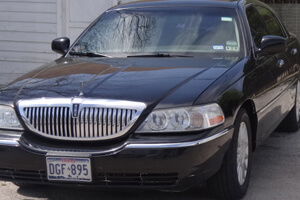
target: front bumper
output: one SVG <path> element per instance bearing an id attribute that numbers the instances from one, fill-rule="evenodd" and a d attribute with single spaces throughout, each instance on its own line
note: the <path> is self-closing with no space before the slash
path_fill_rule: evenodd
<path id="1" fill-rule="evenodd" d="M 164 142 L 145 142 L 148 140 L 130 139 L 123 143 L 108 149 L 97 150 L 89 149 L 88 150 L 78 149 L 67 150 L 58 147 L 54 148 L 43 144 L 38 145 L 23 137 L 22 133 L 7 131 L 0 131 L 0 179 L 5 181 L 20 182 L 39 184 L 74 186 L 124 187 L 160 189 L 169 190 L 183 190 L 199 184 L 207 179 L 217 172 L 221 165 L 225 154 L 229 147 L 233 132 L 233 127 L 222 131 L 215 129 L 209 131 L 200 138 L 194 139 L 190 141 L 185 140 L 180 142 L 180 140 Z M 83 157 L 91 159 L 92 169 L 92 183 L 57 182 L 49 181 L 47 177 L 46 157 L 51 157 L 51 156 L 68 157 Z"/>

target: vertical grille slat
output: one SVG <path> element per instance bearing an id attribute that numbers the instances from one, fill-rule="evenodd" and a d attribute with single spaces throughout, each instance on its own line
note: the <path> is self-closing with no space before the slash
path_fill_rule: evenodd
<path id="1" fill-rule="evenodd" d="M 64 136 L 63 129 L 63 108 L 61 107 L 60 106 L 58 114 L 59 118 L 59 134 L 62 138 Z"/>
<path id="2" fill-rule="evenodd" d="M 88 127 L 89 129 L 88 125 L 89 127 L 88 122 L 88 116 L 89 112 L 88 114 L 88 109 L 84 109 L 84 137 L 88 137 Z"/>
<path id="3" fill-rule="evenodd" d="M 71 112 L 69 108 L 67 108 L 66 111 L 66 125 L 65 126 L 67 130 L 67 134 L 66 132 L 67 137 L 73 137 L 71 136 L 70 123 L 70 112 Z"/>
<path id="4" fill-rule="evenodd" d="M 49 119 L 50 121 L 49 116 L 50 118 L 49 113 L 49 108 L 45 108 L 45 116 L 46 116 L 44 120 L 45 120 L 45 131 L 48 135 L 50 133 L 50 129 L 49 131 L 50 126 Z"/>
<path id="5" fill-rule="evenodd" d="M 136 114 L 136 110 L 117 108 L 83 107 L 78 113 L 78 117 L 72 117 L 71 106 L 67 107 L 61 106 L 42 106 L 36 107 L 23 107 L 23 117 L 30 128 L 32 130 L 42 135 L 59 139 L 82 139 L 82 140 L 95 138 L 101 140 L 101 138 L 114 137 L 127 128 L 130 122 Z"/>
<path id="6" fill-rule="evenodd" d="M 64 137 L 68 137 L 68 117 L 67 119 L 68 115 L 68 108 L 64 108 L 63 119 L 64 117 L 63 121 L 64 135 Z"/>
<path id="7" fill-rule="evenodd" d="M 33 108 L 30 108 L 30 112 L 29 110 L 30 114 L 29 115 L 30 119 L 30 123 L 33 124 L 34 123 L 33 119 L 34 120 L 33 112 Z"/>
<path id="8" fill-rule="evenodd" d="M 121 128 L 124 129 L 125 125 L 125 124 L 126 110 L 122 109 L 122 115 L 121 113 L 122 117 L 121 124 Z"/>
<path id="9" fill-rule="evenodd" d="M 127 111 L 126 122 L 126 126 L 127 126 L 130 120 L 131 112 L 132 111 Z"/>
<path id="10" fill-rule="evenodd" d="M 76 119 L 76 127 L 77 137 L 80 138 L 81 136 L 81 132 L 80 134 L 81 128 L 80 127 L 80 123 L 79 114 L 78 117 Z"/>
<path id="11" fill-rule="evenodd" d="M 36 107 L 34 107 L 33 110 L 33 114 L 34 120 L 33 118 L 34 127 L 37 128 L 37 123 L 36 119 L 37 121 L 36 112 Z"/>
<path id="12" fill-rule="evenodd" d="M 48 111 L 48 122 L 49 132 L 48 132 L 51 136 L 52 134 L 52 122 L 51 124 L 52 120 L 51 121 L 52 115 L 51 116 L 52 111 L 52 108 L 49 108 Z"/>
<path id="13" fill-rule="evenodd" d="M 42 110 L 44 109 L 39 107 L 38 109 L 39 117 L 38 118 L 39 122 L 38 129 L 39 131 L 43 131 L 43 115 Z"/>
<path id="14" fill-rule="evenodd" d="M 42 126 L 42 132 L 46 132 L 46 108 L 43 107 L 42 110 L 42 124 L 43 128 Z"/>
<path id="15" fill-rule="evenodd" d="M 40 114 L 40 107 L 37 107 L 36 110 L 36 118 L 37 128 L 40 132 L 41 131 L 40 126 L 41 123 L 40 122 L 41 115 Z"/>
<path id="16" fill-rule="evenodd" d="M 117 128 L 116 130 L 117 126 L 116 121 L 117 109 L 113 109 L 112 112 L 112 133 L 110 134 L 113 134 L 117 132 Z"/>
<path id="17" fill-rule="evenodd" d="M 98 119 L 98 108 L 94 108 L 93 124 L 94 128 L 94 135 L 92 136 L 96 137 L 100 137 L 98 135 L 99 132 L 98 131 L 98 123 L 97 125 Z"/>
<path id="18" fill-rule="evenodd" d="M 36 106 L 34 109 L 34 118 L 35 116 L 34 125 L 35 127 L 38 131 L 38 109 Z"/>
<path id="19" fill-rule="evenodd" d="M 91 117 L 90 115 L 91 119 L 91 135 L 92 133 L 91 137 L 94 138 L 95 136 L 95 131 L 96 133 L 95 127 L 96 129 L 95 121 L 96 123 L 95 116 L 95 111 L 96 113 L 95 108 L 91 108 L 92 112 Z"/>
<path id="20" fill-rule="evenodd" d="M 63 135 L 64 137 L 68 137 L 68 133 L 67 128 L 68 124 L 67 126 L 67 108 L 63 108 L 62 117 L 63 117 L 62 124 L 64 134 Z"/>
<path id="21" fill-rule="evenodd" d="M 116 132 L 117 132 L 121 131 L 121 109 L 118 109 L 117 111 L 117 115 L 116 118 L 117 116 L 116 124 L 117 122 L 116 128 Z"/>
<path id="22" fill-rule="evenodd" d="M 103 119 L 102 121 L 103 117 L 102 118 L 103 114 L 103 109 L 101 108 L 99 108 L 98 117 L 98 133 L 99 131 L 98 135 L 99 137 L 103 137 Z"/>
<path id="23" fill-rule="evenodd" d="M 94 127 L 93 120 L 94 110 L 95 109 L 91 108 L 89 110 L 89 137 L 92 137 L 90 138 L 94 137 Z"/>
<path id="24" fill-rule="evenodd" d="M 111 119 L 112 114 L 111 111 L 112 113 L 111 109 L 108 109 L 107 118 L 107 134 L 108 136 L 111 135 L 111 134 L 112 130 L 111 132 L 112 124 L 112 117 Z"/>
<path id="25" fill-rule="evenodd" d="M 36 117 L 37 119 L 36 114 L 36 107 L 34 107 L 33 110 L 33 118 L 34 116 L 33 123 L 34 127 L 37 128 L 36 123 Z"/>
<path id="26" fill-rule="evenodd" d="M 51 131 L 52 135 L 55 135 L 55 108 L 51 108 L 51 114 L 50 112 L 51 116 L 50 114 L 51 124 Z"/>
<path id="27" fill-rule="evenodd" d="M 35 128 L 35 108 L 33 108 L 31 109 L 31 113 L 32 121 L 31 119 L 32 123 L 32 124 Z"/>
<path id="28" fill-rule="evenodd" d="M 83 139 L 84 135 L 84 113 L 82 112 L 80 112 L 79 116 L 80 130 L 80 137 L 82 137 Z"/>
<path id="29" fill-rule="evenodd" d="M 72 118 L 72 133 L 76 139 L 78 136 L 76 126 L 76 118 Z"/>
<path id="30" fill-rule="evenodd" d="M 107 136 L 107 109 L 103 109 L 102 123 L 103 125 L 103 132 L 102 136 L 105 137 L 103 136 Z"/>
<path id="31" fill-rule="evenodd" d="M 69 137 L 74 137 L 74 135 L 72 129 L 72 113 L 69 111 L 67 116 L 68 120 L 68 133 Z"/>
<path id="32" fill-rule="evenodd" d="M 59 136 L 60 136 L 59 125 L 59 108 L 56 108 L 55 111 L 55 121 L 54 119 L 55 123 L 55 134 Z"/>
<path id="33" fill-rule="evenodd" d="M 28 115 L 29 123 L 32 124 L 32 108 L 28 108 Z"/>
<path id="34" fill-rule="evenodd" d="M 46 130 L 47 132 L 45 133 L 50 134 L 51 130 L 50 132 L 51 127 L 50 122 L 50 108 L 46 108 L 46 124 L 45 122 L 46 126 Z"/>

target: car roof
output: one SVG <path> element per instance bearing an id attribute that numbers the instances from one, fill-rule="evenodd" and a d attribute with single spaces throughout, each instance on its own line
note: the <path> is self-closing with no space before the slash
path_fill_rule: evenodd
<path id="1" fill-rule="evenodd" d="M 140 1 L 137 1 L 120 5 L 114 7 L 109 10 L 122 9 L 134 8 L 147 7 L 159 7 L 178 6 L 212 6 L 221 7 L 238 8 L 238 3 L 242 0 L 144 0 Z"/>

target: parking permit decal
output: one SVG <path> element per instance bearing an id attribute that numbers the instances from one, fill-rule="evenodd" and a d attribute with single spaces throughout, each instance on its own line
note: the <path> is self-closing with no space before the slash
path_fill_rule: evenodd
<path id="1" fill-rule="evenodd" d="M 230 17 L 221 17 L 221 21 L 233 22 L 232 21 L 234 20 Z"/>
<path id="2" fill-rule="evenodd" d="M 225 50 L 225 49 L 224 45 L 214 45 L 212 46 L 213 50 Z"/>
<path id="3" fill-rule="evenodd" d="M 231 46 L 237 46 L 239 44 L 235 41 L 228 41 L 227 40 L 226 45 Z"/>
<path id="4" fill-rule="evenodd" d="M 226 46 L 226 51 L 239 51 L 239 47 L 237 46 Z"/>

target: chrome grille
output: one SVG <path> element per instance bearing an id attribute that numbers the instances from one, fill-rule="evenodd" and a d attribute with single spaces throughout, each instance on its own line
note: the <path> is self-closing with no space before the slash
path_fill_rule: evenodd
<path id="1" fill-rule="evenodd" d="M 119 101 L 90 100 L 78 98 L 79 99 L 60 99 L 61 103 L 59 106 L 59 101 L 57 98 L 54 102 L 49 99 L 40 99 L 21 101 L 19 103 L 19 109 L 25 123 L 31 130 L 44 136 L 58 139 L 85 140 L 100 140 L 118 137 L 125 134 L 133 124 L 142 111 L 145 107 L 144 104 L 137 102 L 129 102 Z M 79 111 L 78 113 L 75 118 L 72 109 L 74 104 L 79 104 Z"/>

